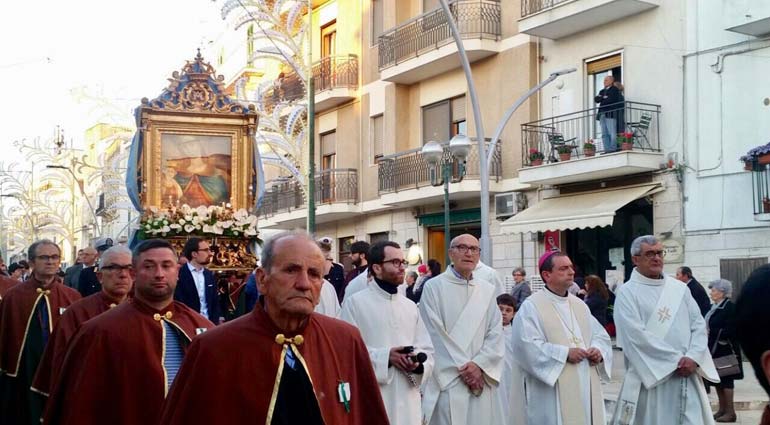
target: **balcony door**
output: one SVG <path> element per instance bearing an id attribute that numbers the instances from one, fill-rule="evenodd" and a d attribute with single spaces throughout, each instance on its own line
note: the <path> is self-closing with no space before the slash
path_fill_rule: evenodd
<path id="1" fill-rule="evenodd" d="M 586 97 L 586 103 L 587 109 L 597 108 L 598 104 L 594 102 L 594 98 L 604 86 L 603 80 L 607 76 L 612 76 L 617 83 L 622 83 L 623 79 L 622 58 L 622 53 L 615 53 L 586 61 L 587 88 Z M 602 136 L 599 121 L 595 119 L 595 114 L 589 114 L 590 122 L 587 126 L 588 134 L 585 135 L 585 139 L 592 138 L 600 141 Z M 618 133 L 623 129 L 618 124 Z"/>
<path id="2" fill-rule="evenodd" d="M 320 66 L 318 70 L 319 74 L 319 81 L 316 81 L 316 90 L 324 90 L 331 89 L 335 72 L 334 67 L 333 57 L 336 53 L 336 39 L 337 35 L 336 26 L 336 19 L 325 25 L 321 29 L 321 57 Z"/>
<path id="3" fill-rule="evenodd" d="M 317 181 L 320 187 L 316 187 L 316 193 L 320 193 L 320 201 L 324 203 L 332 202 L 334 192 L 333 188 L 335 184 L 332 170 L 336 167 L 336 132 L 332 131 L 321 135 L 321 154 L 320 177 Z"/>

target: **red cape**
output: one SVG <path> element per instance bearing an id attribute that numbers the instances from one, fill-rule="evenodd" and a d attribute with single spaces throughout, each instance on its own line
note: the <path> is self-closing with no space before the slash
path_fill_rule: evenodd
<path id="1" fill-rule="evenodd" d="M 0 300 L 1 302 L 6 292 L 11 288 L 20 282 L 18 280 L 5 276 L 0 275 Z"/>
<path id="2" fill-rule="evenodd" d="M 15 377 L 18 372 L 19 364 L 29 324 L 39 301 L 44 295 L 37 292 L 40 283 L 31 278 L 25 282 L 15 285 L 6 293 L 0 306 L 0 371 L 5 372 L 8 376 Z M 75 290 L 66 286 L 57 278 L 50 288 L 50 293 L 46 296 L 50 314 L 50 329 L 54 329 L 64 309 L 80 298 L 80 294 Z"/>
<path id="3" fill-rule="evenodd" d="M 79 328 L 84 322 L 104 312 L 117 305 L 103 290 L 73 303 L 66 309 L 49 339 L 32 383 L 32 390 L 44 395 L 48 396 L 53 383 L 56 379 L 65 355 L 68 344 Z"/>
<path id="4" fill-rule="evenodd" d="M 156 310 L 136 299 L 132 299 L 84 323 L 70 342 L 56 382 L 53 386 L 44 416 L 44 423 L 88 425 L 105 424 L 118 425 L 157 424 L 167 390 L 165 371 L 163 367 L 164 333 L 160 320 L 162 315 L 171 314 L 167 322 L 181 332 L 183 347 L 195 336 L 199 328 L 214 328 L 213 324 L 196 312 L 183 304 L 175 301 L 163 310 Z"/>
<path id="5" fill-rule="evenodd" d="M 275 342 L 276 335 L 281 333 L 258 303 L 252 312 L 202 335 L 193 341 L 166 402 L 161 422 L 168 425 L 265 423 L 274 387 L 282 346 Z M 387 416 L 367 350 L 357 329 L 344 322 L 313 313 L 304 329 L 299 332 L 305 340 L 297 349 L 305 360 L 324 422 L 328 425 L 379 425 L 388 424 Z M 340 382 L 350 383 L 350 413 L 346 412 L 344 405 L 338 399 L 337 387 Z"/>

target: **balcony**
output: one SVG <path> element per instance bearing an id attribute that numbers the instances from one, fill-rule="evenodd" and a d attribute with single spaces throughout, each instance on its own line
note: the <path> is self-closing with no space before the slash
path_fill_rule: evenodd
<path id="1" fill-rule="evenodd" d="M 358 182 L 357 169 L 328 169 L 317 173 L 315 179 L 316 222 L 320 223 L 347 218 L 358 213 Z M 307 205 L 304 198 L 304 194 L 298 182 L 292 178 L 283 178 L 266 183 L 268 188 L 262 205 L 258 212 L 260 219 L 260 227 L 270 228 L 275 227 L 288 228 L 305 223 Z"/>
<path id="2" fill-rule="evenodd" d="M 430 180 L 430 169 L 428 164 L 420 153 L 421 148 L 417 148 L 382 157 L 378 163 L 378 191 L 381 203 L 387 205 L 410 206 L 443 199 L 443 188 L 432 186 Z M 480 184 L 478 145 L 474 143 L 466 162 L 466 173 L 464 179 L 458 183 L 458 161 L 454 160 L 452 182 L 450 186 L 450 193 L 454 194 L 453 198 L 458 199 L 478 197 Z M 496 144 L 495 151 L 489 173 L 490 179 L 495 182 L 500 182 L 502 178 L 502 160 L 500 144 Z M 448 147 L 448 143 L 444 143 L 444 157 L 448 160 L 451 156 Z"/>
<path id="3" fill-rule="evenodd" d="M 316 112 L 319 112 L 339 105 L 355 98 L 357 94 L 358 82 L 358 55 L 328 56 L 313 64 L 312 70 L 314 79 L 315 99 Z M 290 72 L 274 80 L 272 87 L 263 94 L 263 101 L 270 112 L 280 103 L 290 103 L 306 98 L 305 82 L 295 72 Z"/>
<path id="4" fill-rule="evenodd" d="M 661 0 L 521 0 L 521 18 L 519 22 L 519 32 L 555 40 L 597 27 L 650 10 L 660 5 Z"/>
<path id="5" fill-rule="evenodd" d="M 331 56 L 323 58 L 318 62 L 313 65 L 313 69 L 315 96 L 315 105 L 318 112 L 329 109 L 351 100 L 357 96 L 358 80 L 358 56 L 351 54 L 342 56 Z"/>
<path id="6" fill-rule="evenodd" d="M 619 114 L 622 118 L 618 132 L 624 131 L 632 134 L 633 149 L 604 153 L 599 122 L 596 118 L 597 108 L 585 110 L 528 123 L 522 125 L 522 163 L 530 165 L 519 170 L 519 182 L 527 184 L 545 184 L 552 185 L 597 180 L 658 170 L 664 161 L 660 146 L 659 122 L 660 106 L 657 105 L 626 101 L 615 105 Z M 529 155 L 531 148 L 545 154 L 544 164 L 531 167 Z M 597 151 L 595 156 L 587 156 L 583 146 L 587 139 L 594 139 Z M 561 149 L 571 151 L 564 159 L 558 157 L 559 146 L 566 146 Z"/>
<path id="7" fill-rule="evenodd" d="M 411 84 L 462 66 L 456 48 L 444 11 L 440 8 L 423 14 L 387 31 L 379 37 L 379 68 L 382 80 L 405 84 Z M 499 1 L 489 0 L 456 0 L 449 5 L 461 36 L 470 63 L 495 54 L 500 50 L 498 41 L 501 37 L 501 7 Z"/>

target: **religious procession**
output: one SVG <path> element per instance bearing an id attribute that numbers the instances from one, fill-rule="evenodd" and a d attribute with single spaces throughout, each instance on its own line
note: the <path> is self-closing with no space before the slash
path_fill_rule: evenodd
<path id="1" fill-rule="evenodd" d="M 0 4 L 0 37 L 8 41 L 0 65 L 8 101 L 2 104 L 0 172 L 0 425 L 166 425 L 263 423 L 269 425 L 770 425 L 770 144 L 764 141 L 770 97 L 770 1 L 663 2 L 656 0 L 173 0 L 100 3 L 69 1 Z"/>

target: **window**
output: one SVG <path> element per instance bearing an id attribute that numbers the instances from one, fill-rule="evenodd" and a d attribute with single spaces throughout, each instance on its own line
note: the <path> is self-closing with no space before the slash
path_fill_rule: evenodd
<path id="1" fill-rule="evenodd" d="M 381 232 L 373 233 L 369 234 L 369 241 L 371 245 L 375 244 L 375 243 L 387 241 L 389 240 L 389 232 L 385 231 L 386 232 Z"/>
<path id="2" fill-rule="evenodd" d="M 588 77 L 587 85 L 588 107 L 595 107 L 594 97 L 603 87 L 603 78 L 609 75 L 613 76 L 616 82 L 622 82 L 622 55 L 619 53 L 592 60 L 586 61 L 586 73 Z"/>
<path id="3" fill-rule="evenodd" d="M 254 48 L 254 28 L 253 24 L 250 24 L 247 29 L 247 66 L 252 67 L 254 66 L 253 56 L 255 51 Z"/>
<path id="4" fill-rule="evenodd" d="M 383 33 L 384 29 L 384 19 L 383 4 L 384 0 L 373 0 L 371 4 L 372 18 L 372 37 L 371 44 L 375 46 L 378 42 L 378 37 Z"/>
<path id="5" fill-rule="evenodd" d="M 467 134 L 467 130 L 465 110 L 465 96 L 461 96 L 456 98 L 446 100 L 422 107 L 422 136 L 423 144 L 433 140 L 440 142 L 446 142 L 453 136 L 460 133 Z"/>
<path id="6" fill-rule="evenodd" d="M 767 264 L 769 258 L 765 257 L 759 258 L 727 259 L 720 259 L 720 274 L 721 278 L 731 281 L 733 285 L 731 301 L 737 301 L 744 283 L 753 270 L 763 265 Z"/>
<path id="7" fill-rule="evenodd" d="M 383 156 L 384 148 L 383 150 L 384 138 L 384 117 L 382 114 L 371 118 L 371 132 L 372 150 L 373 162 L 375 163 Z"/>
<path id="8" fill-rule="evenodd" d="M 321 57 L 328 57 L 336 54 L 336 20 L 332 21 L 321 28 L 322 51 L 320 52 L 322 53 Z"/>
<path id="9" fill-rule="evenodd" d="M 332 131 L 321 135 L 321 170 L 326 170 L 330 169 L 335 168 L 336 146 L 336 132 Z"/>

